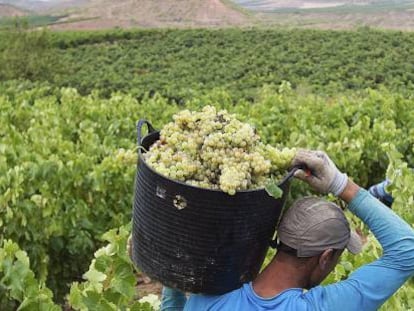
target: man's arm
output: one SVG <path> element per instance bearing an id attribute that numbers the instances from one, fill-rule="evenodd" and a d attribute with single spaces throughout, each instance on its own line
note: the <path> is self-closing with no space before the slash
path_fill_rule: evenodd
<path id="1" fill-rule="evenodd" d="M 379 259 L 356 270 L 347 280 L 327 286 L 317 286 L 304 295 L 316 310 L 377 310 L 408 278 L 414 274 L 414 230 L 391 210 L 347 178 L 346 174 L 340 172 L 330 158 L 323 151 L 299 150 L 291 165 L 298 166 L 306 166 L 313 174 L 308 174 L 303 170 L 298 170 L 294 176 L 306 182 L 317 191 L 321 193 L 332 193 L 349 203 L 349 210 L 361 219 L 370 229 L 383 247 L 383 256 Z"/>
<path id="2" fill-rule="evenodd" d="M 349 203 L 349 210 L 357 216 L 368 226 L 383 248 L 383 256 L 378 260 L 363 266 L 350 275 L 347 280 L 327 286 L 320 286 L 311 290 L 306 294 L 317 309 L 326 310 L 376 310 L 394 293 L 401 287 L 408 278 L 414 274 L 414 230 L 392 211 L 375 198 L 352 182 L 348 182 L 347 186 L 340 197 Z"/>
<path id="3" fill-rule="evenodd" d="M 183 310 L 186 303 L 187 299 L 184 293 L 179 290 L 174 289 L 166 287 L 163 287 L 162 291 L 161 306 L 160 311 L 181 311 Z"/>

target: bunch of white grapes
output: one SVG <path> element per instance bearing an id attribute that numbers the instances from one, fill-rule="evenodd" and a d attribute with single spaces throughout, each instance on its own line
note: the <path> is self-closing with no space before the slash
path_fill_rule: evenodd
<path id="1" fill-rule="evenodd" d="M 254 127 L 238 120 L 233 114 L 229 114 L 226 110 L 217 111 L 215 107 L 206 106 L 200 111 L 194 111 L 184 110 L 173 116 L 173 121 L 165 125 L 160 133 L 160 139 L 151 146 L 148 152 L 144 153 L 144 158 L 147 164 L 159 173 L 172 179 L 184 182 L 191 185 L 210 189 L 221 190 L 233 196 L 238 191 L 263 188 L 272 176 L 281 176 L 286 172 L 295 154 L 295 150 L 286 148 L 280 150 L 269 145 L 262 143 Z"/>

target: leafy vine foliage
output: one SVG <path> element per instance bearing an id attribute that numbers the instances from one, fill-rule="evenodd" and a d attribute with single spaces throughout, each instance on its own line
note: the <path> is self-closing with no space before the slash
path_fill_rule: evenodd
<path id="1" fill-rule="evenodd" d="M 104 311 L 111 310 L 116 311 L 120 310 L 131 311 L 153 311 L 153 307 L 148 302 L 142 303 L 136 299 L 136 283 L 135 270 L 127 252 L 127 245 L 130 234 L 130 225 L 109 231 L 102 236 L 109 244 L 95 252 L 95 257 L 92 261 L 89 269 L 82 277 L 86 280 L 82 283 L 74 282 L 71 287 L 67 300 L 67 306 L 74 310 L 91 310 Z M 30 261 L 27 253 L 21 250 L 17 244 L 9 240 L 5 240 L 0 250 L 0 286 L 3 290 L 0 295 L 3 310 L 38 310 L 59 311 L 63 308 L 54 302 L 52 291 L 46 287 L 44 283 L 37 280 L 34 273 L 30 268 Z"/>
<path id="2" fill-rule="evenodd" d="M 127 251 L 128 238 L 130 234 L 130 226 L 111 230 L 104 234 L 103 238 L 109 242 L 109 244 L 95 252 L 95 257 L 92 261 L 88 271 L 82 276 L 86 281 L 82 283 L 72 283 L 68 300 L 73 309 L 78 310 L 87 310 L 140 311 L 151 311 L 153 307 L 148 303 L 141 303 L 135 299 L 136 291 L 135 286 L 137 282 L 134 273 L 134 268 Z"/>
<path id="3" fill-rule="evenodd" d="M 2 247 L 0 253 L 0 302 L 3 310 L 24 309 L 25 304 L 36 303 L 50 306 L 50 311 L 61 307 L 65 302 L 77 310 L 91 310 L 92 305 L 99 306 L 100 310 L 140 310 L 146 307 L 135 301 L 134 270 L 125 250 L 129 227 L 121 227 L 130 222 L 134 177 L 136 165 L 135 128 L 136 120 L 145 117 L 159 128 L 171 118 L 172 114 L 184 108 L 195 110 L 209 103 L 238 114 L 239 118 L 254 124 L 265 141 L 275 146 L 302 147 L 326 150 L 336 163 L 359 183 L 366 187 L 381 180 L 387 173 L 393 184 L 390 189 L 396 198 L 394 210 L 413 224 L 413 175 L 410 169 L 414 164 L 414 128 L 414 111 L 411 98 L 383 89 L 329 97 L 301 94 L 291 89 L 287 81 L 277 86 L 263 87 L 254 103 L 241 100 L 235 105 L 229 93 L 220 91 L 197 95 L 184 106 L 170 103 L 168 99 L 157 94 L 138 100 L 129 95 L 115 94 L 108 99 L 102 99 L 95 93 L 82 97 L 75 89 L 34 86 L 29 83 L 11 82 L 0 85 L 0 108 L 0 234 Z M 356 256 L 344 255 L 343 260 L 329 281 L 337 281 L 346 276 L 351 270 L 381 255 L 379 246 L 358 220 L 351 218 L 356 228 L 368 235 L 364 255 Z M 393 297 L 384 308 L 391 306 L 402 309 L 413 304 L 414 292 L 410 283 Z M 300 182 L 294 182 L 290 199 L 310 193 L 309 189 Z M 112 228 L 121 228 L 105 233 Z"/>
<path id="4" fill-rule="evenodd" d="M 15 20 L 15 27 L 7 31 L 0 31 L 0 80 L 27 79 L 34 81 L 44 81 L 50 79 L 51 76 L 64 72 L 57 53 L 57 50 L 53 48 L 53 44 L 50 38 L 50 34 L 46 30 L 38 31 L 28 31 L 28 25 L 23 21 Z"/>
<path id="5" fill-rule="evenodd" d="M 238 29 L 204 30 L 197 29 L 177 30 L 147 30 L 131 31 L 121 30 L 94 32 L 63 32 L 54 33 L 33 31 L 27 32 L 19 24 L 16 30 L 0 31 L 0 80 L 19 79 L 25 78 L 37 83 L 48 81 L 58 87 L 75 87 L 83 96 L 97 89 L 102 96 L 109 97 L 114 92 L 121 91 L 142 99 L 148 93 L 159 93 L 171 101 L 182 103 L 201 92 L 205 93 L 215 89 L 226 89 L 235 102 L 240 99 L 255 101 L 258 90 L 265 84 L 279 84 L 284 80 L 290 81 L 292 85 L 303 93 L 315 92 L 326 94 L 334 94 L 339 91 L 352 91 L 385 86 L 389 89 L 408 94 L 414 90 L 413 47 L 414 33 L 388 32 L 363 29 L 354 32 L 346 31 Z"/>
<path id="6" fill-rule="evenodd" d="M 30 268 L 29 259 L 26 253 L 20 249 L 17 244 L 9 240 L 5 240 L 0 249 L 0 297 L 2 304 L 2 309 L 9 310 L 44 310 L 57 311 L 62 309 L 53 302 L 53 293 L 46 287 L 44 283 L 37 281 L 34 274 Z"/>

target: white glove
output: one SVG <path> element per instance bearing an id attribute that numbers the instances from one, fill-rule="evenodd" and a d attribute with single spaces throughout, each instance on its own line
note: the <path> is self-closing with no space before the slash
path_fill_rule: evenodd
<path id="1" fill-rule="evenodd" d="M 340 172 L 330 158 L 326 154 L 325 152 L 308 150 L 299 150 L 292 162 L 292 166 L 304 166 L 311 171 L 310 172 L 303 169 L 299 169 L 294 176 L 306 182 L 316 191 L 323 194 L 331 193 L 337 196 L 343 192 L 347 184 L 348 178 L 346 174 Z"/>

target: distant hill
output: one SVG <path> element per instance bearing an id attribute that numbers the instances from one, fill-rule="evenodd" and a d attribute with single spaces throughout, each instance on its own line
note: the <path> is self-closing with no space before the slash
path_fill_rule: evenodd
<path id="1" fill-rule="evenodd" d="M 115 1 L 109 0 L 90 0 L 77 11 L 74 11 L 67 19 L 67 21 L 76 20 L 82 20 L 74 23 L 68 23 L 54 26 L 54 28 L 70 28 L 85 29 L 119 27 L 214 27 L 237 26 L 245 25 L 250 23 L 250 16 L 236 5 L 228 0 L 119 0 Z"/>
<path id="2" fill-rule="evenodd" d="M 46 1 L 34 0 L 0 0 L 0 4 L 9 4 L 17 7 L 35 12 L 39 14 L 42 14 L 54 11 L 58 11 L 83 5 L 89 2 L 89 0 L 50 0 Z"/>
<path id="3" fill-rule="evenodd" d="M 233 2 L 250 11 L 261 24 L 267 27 L 288 27 L 334 29 L 353 29 L 359 27 L 366 26 L 383 29 L 414 30 L 414 0 L 232 0 Z"/>
<path id="4" fill-rule="evenodd" d="M 149 28 L 170 27 L 174 28 L 203 27 L 243 27 L 247 26 L 316 28 L 331 29 L 352 29 L 363 26 L 368 26 L 376 28 L 406 30 L 414 30 L 414 0 L 46 0 L 0 0 L 0 16 L 17 16 L 38 14 L 32 18 L 36 19 L 43 18 L 41 22 L 31 23 L 36 26 L 49 25 L 54 29 L 99 29 L 119 27 L 124 28 L 142 27 Z"/>
<path id="5" fill-rule="evenodd" d="M 409 8 L 414 6 L 414 0 L 332 0 L 255 0 L 232 0 L 241 6 L 251 10 L 265 12 L 277 12 L 281 13 L 290 12 L 339 12 L 350 11 L 357 12 L 372 11 Z"/>
<path id="6" fill-rule="evenodd" d="M 32 0 L 34 1 L 26 0 L 0 0 L 0 4 L 5 4 L 12 5 L 19 8 L 26 10 L 35 11 L 38 9 L 46 7 L 48 5 L 48 1 L 40 1 Z"/>
<path id="7" fill-rule="evenodd" d="M 23 10 L 12 5 L 6 4 L 1 4 L 0 2 L 0 18 L 5 17 L 18 17 L 27 15 L 28 13 L 27 11 Z"/>

